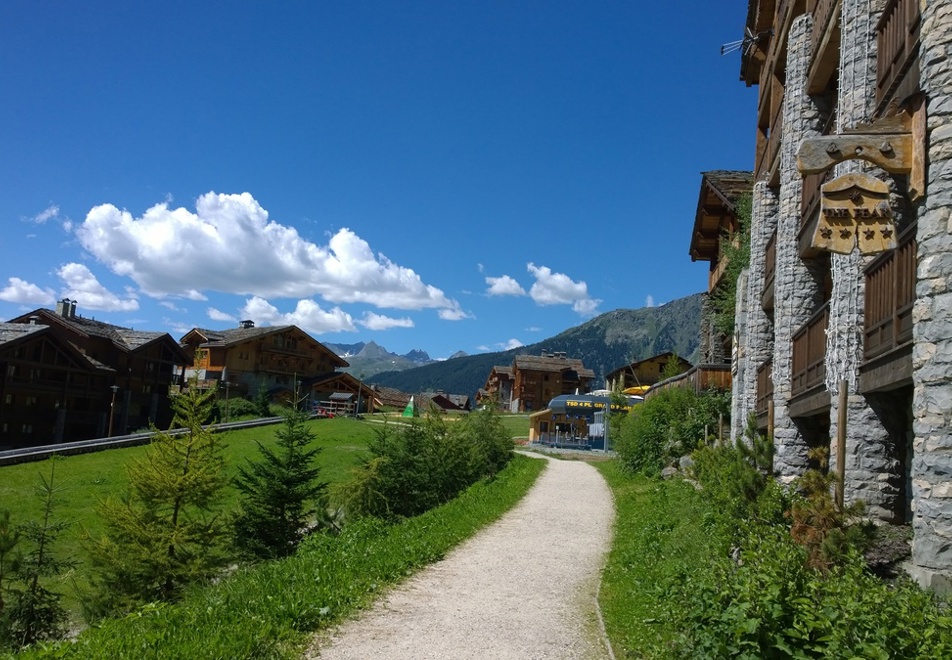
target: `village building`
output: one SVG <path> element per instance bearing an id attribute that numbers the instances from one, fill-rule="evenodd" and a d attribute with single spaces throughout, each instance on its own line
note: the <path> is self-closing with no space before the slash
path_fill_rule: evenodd
<path id="1" fill-rule="evenodd" d="M 172 420 L 169 395 L 180 385 L 184 370 L 191 360 L 169 333 L 137 330 L 87 318 L 77 313 L 77 301 L 64 299 L 58 302 L 55 310 L 38 309 L 10 320 L 10 324 L 45 326 L 49 328 L 47 343 L 57 342 L 50 355 L 40 350 L 39 364 L 7 366 L 25 369 L 39 381 L 56 373 L 55 365 L 43 364 L 52 354 L 73 355 L 77 352 L 82 355 L 76 375 L 70 375 L 67 380 L 78 387 L 68 390 L 47 389 L 41 408 L 52 419 L 57 419 L 52 434 L 34 432 L 35 444 L 78 440 L 150 429 L 152 425 L 166 429 Z M 72 346 L 72 353 L 62 351 Z"/>
<path id="2" fill-rule="evenodd" d="M 513 381 L 513 371 L 511 366 L 494 366 L 489 374 L 483 387 L 478 390 L 476 397 L 477 406 L 486 406 L 493 405 L 499 410 L 509 410 L 512 401 Z"/>
<path id="3" fill-rule="evenodd" d="M 374 399 L 372 388 L 346 372 L 336 371 L 349 364 L 295 325 L 256 327 L 253 321 L 243 320 L 237 328 L 222 330 L 193 328 L 180 339 L 181 344 L 193 357 L 186 377 L 196 379 L 199 387 L 217 386 L 223 396 L 239 396 L 254 398 L 262 389 L 266 391 L 270 400 L 277 402 L 299 401 L 326 402 L 336 393 L 348 393 L 353 396 L 347 399 L 351 411 L 372 412 Z M 335 409 L 348 407 L 338 395 L 333 405 Z"/>
<path id="4" fill-rule="evenodd" d="M 942 0 L 801 0 L 795 1 L 753 0 L 748 4 L 747 37 L 742 48 L 741 80 L 759 86 L 749 268 L 738 289 L 733 395 L 735 436 L 751 411 L 776 444 L 775 468 L 783 480 L 798 477 L 809 467 L 807 453 L 813 446 L 831 446 L 831 464 L 843 469 L 845 501 L 865 501 L 870 517 L 913 526 L 911 573 L 924 585 L 948 589 L 952 575 L 952 399 L 952 227 L 949 220 L 952 195 L 952 71 L 948 65 L 952 41 L 952 13 Z"/>
<path id="5" fill-rule="evenodd" d="M 686 359 L 669 351 L 617 368 L 606 375 L 606 389 L 634 395 L 643 395 L 652 386 L 664 379 L 665 371 L 671 371 L 670 361 L 675 360 L 677 364 L 677 373 L 684 373 L 691 369 L 693 365 Z"/>
<path id="6" fill-rule="evenodd" d="M 513 377 L 512 396 L 510 407 L 510 412 L 531 412 L 544 408 L 552 398 L 564 394 L 584 394 L 589 392 L 595 377 L 594 371 L 583 366 L 582 360 L 567 358 L 564 352 L 543 352 L 540 356 L 519 355 L 514 358 L 512 368 Z"/>

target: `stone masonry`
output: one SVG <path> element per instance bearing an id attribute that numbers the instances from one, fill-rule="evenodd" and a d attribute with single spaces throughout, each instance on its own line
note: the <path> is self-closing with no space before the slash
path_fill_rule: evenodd
<path id="1" fill-rule="evenodd" d="M 952 5 L 946 0 L 923 0 L 921 32 L 921 85 L 927 96 L 927 136 L 928 150 L 927 193 L 918 210 L 918 246 L 917 299 L 914 309 L 913 383 L 914 437 L 911 470 L 914 496 L 913 527 L 913 572 L 922 584 L 948 589 L 952 575 L 952 311 L 952 164 Z"/>

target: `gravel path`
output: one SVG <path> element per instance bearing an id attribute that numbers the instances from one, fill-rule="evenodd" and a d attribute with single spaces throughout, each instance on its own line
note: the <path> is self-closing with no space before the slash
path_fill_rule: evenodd
<path id="1" fill-rule="evenodd" d="M 602 640 L 595 600 L 601 569 L 610 543 L 614 509 L 610 491 L 598 471 L 584 462 L 547 459 L 550 463 L 523 500 L 505 516 L 390 593 L 367 612 L 314 642 L 307 658 L 368 660 L 479 659 L 544 659 L 608 658 L 610 654 Z"/>

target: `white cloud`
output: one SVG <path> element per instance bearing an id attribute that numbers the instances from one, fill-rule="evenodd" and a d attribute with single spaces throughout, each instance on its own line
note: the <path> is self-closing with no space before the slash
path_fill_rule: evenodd
<path id="1" fill-rule="evenodd" d="M 232 315 L 212 307 L 207 308 L 207 315 L 211 320 L 221 322 L 236 322 L 238 319 Z"/>
<path id="2" fill-rule="evenodd" d="M 529 263 L 527 267 L 528 272 L 536 279 L 529 292 L 530 297 L 539 305 L 571 304 L 574 311 L 582 315 L 587 315 L 595 312 L 601 300 L 589 298 L 587 284 L 583 281 L 576 282 L 572 280 L 565 274 L 552 272 L 550 268 Z"/>
<path id="3" fill-rule="evenodd" d="M 77 301 L 80 312 L 85 309 L 104 311 L 131 311 L 140 309 L 138 302 L 127 288 L 126 298 L 122 298 L 118 295 L 107 290 L 85 265 L 77 263 L 67 263 L 55 273 L 64 281 L 63 297 L 70 298 Z"/>
<path id="4" fill-rule="evenodd" d="M 323 310 L 317 303 L 309 299 L 298 300 L 295 310 L 289 313 L 281 313 L 276 307 L 260 297 L 255 296 L 247 300 L 241 311 L 242 319 L 249 319 L 260 325 L 295 325 L 312 334 L 320 334 L 329 332 L 356 331 L 356 327 L 351 316 L 337 307 L 327 311 Z"/>
<path id="5" fill-rule="evenodd" d="M 646 298 L 645 301 L 645 307 L 653 307 L 655 306 L 655 302 L 653 297 L 650 293 Z"/>
<path id="6" fill-rule="evenodd" d="M 371 312 L 366 312 L 363 319 L 358 321 L 358 324 L 372 330 L 385 330 L 396 327 L 405 328 L 410 328 L 414 327 L 414 322 L 409 318 L 393 318 L 381 315 Z"/>
<path id="7" fill-rule="evenodd" d="M 472 318 L 472 316 L 463 311 L 457 304 L 452 307 L 438 310 L 438 317 L 443 320 L 453 321 L 457 321 L 465 319 Z"/>
<path id="8" fill-rule="evenodd" d="M 27 219 L 30 222 L 37 224 L 44 224 L 51 219 L 57 218 L 59 214 L 59 206 L 52 203 L 51 205 L 39 213 L 32 217 Z"/>
<path id="9" fill-rule="evenodd" d="M 507 275 L 499 277 L 486 277 L 485 280 L 489 287 L 487 290 L 487 295 L 494 296 L 503 296 L 507 295 L 518 296 L 524 296 L 526 293 L 522 286 L 513 278 Z"/>
<path id="10" fill-rule="evenodd" d="M 502 350 L 507 350 L 522 347 L 524 344 L 516 338 L 512 338 L 507 341 L 497 345 L 504 349 Z"/>
<path id="11" fill-rule="evenodd" d="M 535 326 L 530 326 L 526 328 L 525 329 L 526 332 L 536 333 L 537 332 L 541 332 L 542 328 Z"/>
<path id="12" fill-rule="evenodd" d="M 117 274 L 132 278 L 145 294 L 155 297 L 175 295 L 197 300 L 203 298 L 202 290 L 266 297 L 304 298 L 317 295 L 332 303 L 368 303 L 381 308 L 449 310 L 454 315 L 459 305 L 434 286 L 426 285 L 412 269 L 395 264 L 382 254 L 373 252 L 367 242 L 348 229 L 341 229 L 330 238 L 327 246 L 319 246 L 301 237 L 295 229 L 269 220 L 268 214 L 249 193 L 235 194 L 206 193 L 197 199 L 195 213 L 183 208 L 170 208 L 168 202 L 151 207 L 138 219 L 108 203 L 93 208 L 75 232 L 83 247 Z"/>
<path id="13" fill-rule="evenodd" d="M 8 280 L 8 285 L 0 291 L 0 300 L 13 303 L 42 306 L 51 306 L 56 300 L 55 293 L 50 289 L 43 289 L 36 285 L 16 277 L 10 277 Z"/>
<path id="14" fill-rule="evenodd" d="M 162 301 L 158 304 L 174 312 L 186 312 L 187 310 L 179 307 L 170 301 Z"/>

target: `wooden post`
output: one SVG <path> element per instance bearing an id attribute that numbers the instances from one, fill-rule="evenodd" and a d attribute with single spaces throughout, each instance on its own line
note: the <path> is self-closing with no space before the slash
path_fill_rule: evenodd
<path id="1" fill-rule="evenodd" d="M 838 507 L 842 510 L 844 503 L 845 459 L 848 391 L 848 384 L 846 380 L 841 380 L 839 385 L 838 406 L 837 439 L 836 474 L 837 480 L 835 484 L 835 501 Z"/>
<path id="2" fill-rule="evenodd" d="M 724 446 L 723 435 L 723 429 L 724 425 L 723 420 L 723 413 L 719 413 L 718 426 L 718 446 Z"/>
<path id="3" fill-rule="evenodd" d="M 774 403 L 773 399 L 769 399 L 767 403 L 767 430 L 768 438 L 772 441 L 774 441 L 775 422 L 774 417 Z"/>

